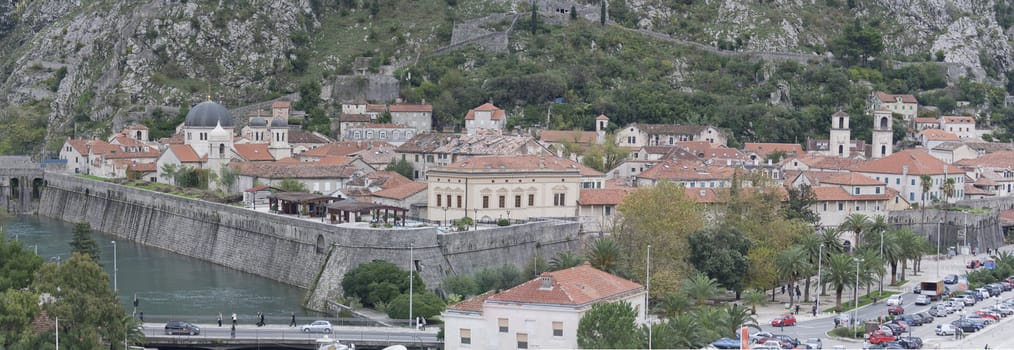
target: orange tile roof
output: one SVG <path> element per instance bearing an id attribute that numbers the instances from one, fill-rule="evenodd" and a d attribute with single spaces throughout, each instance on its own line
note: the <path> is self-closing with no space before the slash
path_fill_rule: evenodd
<path id="1" fill-rule="evenodd" d="M 749 158 L 738 149 L 730 148 L 723 146 L 715 146 L 707 141 L 684 141 L 682 142 L 676 142 L 676 146 L 682 147 L 697 156 L 703 159 L 724 160 L 728 159 L 745 161 Z"/>
<path id="2" fill-rule="evenodd" d="M 1002 168 L 1009 168 L 1014 167 L 1014 151 L 998 151 L 996 152 L 987 154 L 977 157 L 979 158 L 964 159 L 957 162 L 957 164 L 962 166 L 979 167 Z"/>
<path id="3" fill-rule="evenodd" d="M 918 103 L 918 101 L 913 95 L 907 94 L 890 94 L 879 92 L 877 94 L 881 102 L 890 103 L 895 103 L 897 97 L 901 97 L 903 103 Z"/>
<path id="4" fill-rule="evenodd" d="M 598 302 L 615 300 L 642 292 L 644 288 L 639 284 L 594 268 L 585 262 L 585 264 L 567 269 L 551 272 L 545 272 L 538 277 L 506 291 L 488 297 L 485 302 L 527 303 L 540 304 L 571 305 L 577 306 Z M 551 288 L 541 288 L 544 278 L 551 279 Z"/>
<path id="5" fill-rule="evenodd" d="M 744 143 L 744 151 L 755 153 L 766 159 L 769 153 L 780 151 L 784 152 L 789 156 L 796 156 L 805 154 L 805 152 L 800 144 L 776 143 Z"/>
<path id="6" fill-rule="evenodd" d="M 965 184 L 964 188 L 965 190 L 965 195 L 987 195 L 991 196 L 995 194 L 987 190 L 977 187 L 974 186 L 970 184 Z"/>
<path id="7" fill-rule="evenodd" d="M 91 143 L 98 140 L 74 139 L 67 139 L 67 143 L 76 151 L 80 154 L 84 156 L 88 156 Z"/>
<path id="8" fill-rule="evenodd" d="M 574 161 L 565 158 L 542 156 L 523 155 L 519 156 L 482 156 L 470 157 L 451 164 L 445 167 L 435 169 L 447 171 L 466 170 L 486 170 L 509 171 L 517 171 L 526 170 L 530 171 L 549 170 L 576 170 L 582 176 L 588 177 L 603 176 L 604 174 Z"/>
<path id="9" fill-rule="evenodd" d="M 180 161 L 182 163 L 199 163 L 208 159 L 205 157 L 199 157 L 190 145 L 180 145 L 174 144 L 169 146 L 169 148 L 173 153 Z"/>
<path id="10" fill-rule="evenodd" d="M 482 312 L 482 306 L 486 299 L 487 299 L 494 294 L 494 291 L 487 291 L 487 292 L 477 295 L 471 298 L 465 300 L 453 305 L 448 306 L 448 310 L 453 310 L 475 312 Z"/>
<path id="11" fill-rule="evenodd" d="M 238 155 L 247 161 L 270 161 L 274 160 L 273 156 L 271 155 L 267 144 L 236 144 L 234 147 Z"/>
<path id="12" fill-rule="evenodd" d="M 594 143 L 597 139 L 597 133 L 593 131 L 582 131 L 574 130 L 570 131 L 556 130 L 543 130 L 540 136 L 540 140 L 543 142 L 551 142 L 556 143 L 571 142 L 579 144 L 589 144 Z"/>
<path id="13" fill-rule="evenodd" d="M 1005 225 L 1014 225 L 1014 210 L 1002 210 L 999 215 L 1001 222 Z"/>
<path id="14" fill-rule="evenodd" d="M 228 165 L 232 167 L 241 175 L 248 176 L 254 176 L 269 179 L 280 179 L 291 178 L 298 179 L 321 178 L 329 179 L 340 178 L 350 178 L 360 169 L 348 164 L 323 164 L 315 162 L 275 162 L 233 162 Z"/>
<path id="15" fill-rule="evenodd" d="M 919 133 L 928 141 L 959 141 L 960 139 L 956 134 L 941 130 L 937 129 L 928 129 Z"/>
<path id="16" fill-rule="evenodd" d="M 598 115 L 600 116 L 596 117 L 596 120 L 609 120 L 609 118 L 603 114 L 604 115 Z"/>
<path id="17" fill-rule="evenodd" d="M 621 203 L 627 194 L 628 194 L 634 190 L 634 188 L 607 188 L 605 189 L 581 189 L 579 193 L 578 204 L 581 205 L 617 205 Z"/>
<path id="18" fill-rule="evenodd" d="M 275 101 L 271 103 L 272 108 L 287 108 L 291 107 L 291 101 L 281 100 L 279 101 Z"/>
<path id="19" fill-rule="evenodd" d="M 410 181 L 410 182 L 387 188 L 373 193 L 374 196 L 399 200 L 401 200 L 427 189 L 427 185 L 426 183 Z"/>
<path id="20" fill-rule="evenodd" d="M 996 186 L 1000 184 L 992 180 L 985 176 L 981 176 L 983 177 L 979 177 L 979 179 L 974 182 L 974 185 L 983 186 Z"/>
<path id="21" fill-rule="evenodd" d="M 843 185 L 862 186 L 871 186 L 884 185 L 883 183 L 864 175 L 857 173 L 831 173 L 837 175 L 832 177 L 826 178 L 821 181 L 822 183 Z"/>
<path id="22" fill-rule="evenodd" d="M 970 124 L 975 124 L 975 120 L 973 117 L 963 116 L 943 116 L 942 119 L 944 123 L 949 123 Z"/>
<path id="23" fill-rule="evenodd" d="M 827 180 L 839 176 L 843 173 L 838 172 L 822 171 L 800 171 L 795 177 L 803 176 L 807 178 L 811 184 L 818 184 L 823 183 Z M 795 181 L 795 178 L 791 179 Z"/>
<path id="24" fill-rule="evenodd" d="M 676 181 L 693 180 L 731 180 L 735 168 L 720 166 L 709 166 L 685 162 L 676 162 L 665 160 L 655 165 L 636 176 L 640 178 L 653 179 L 658 180 L 663 179 Z"/>
<path id="25" fill-rule="evenodd" d="M 942 175 L 946 173 L 944 169 L 947 164 L 937 158 L 932 156 L 924 149 L 907 149 L 893 154 L 887 157 L 876 160 L 870 161 L 863 165 L 856 167 L 853 171 L 870 173 L 891 174 L 899 175 L 903 173 L 903 167 L 908 166 L 908 175 Z M 952 172 L 957 173 L 959 169 L 953 169 Z"/>
<path id="26" fill-rule="evenodd" d="M 375 180 L 374 183 L 385 189 L 396 187 L 413 182 L 413 181 L 396 172 L 383 170 L 384 171 L 377 171 L 366 175 L 367 179 Z"/>
<path id="27" fill-rule="evenodd" d="M 388 106 L 389 111 L 393 113 L 396 112 L 432 112 L 433 108 L 431 104 L 395 104 Z"/>
<path id="28" fill-rule="evenodd" d="M 836 156 L 814 155 L 806 155 L 806 156 L 798 158 L 799 161 L 810 166 L 811 169 L 834 170 L 838 171 L 845 170 L 853 170 L 867 163 L 869 161 L 855 158 L 844 158 Z"/>
<path id="29" fill-rule="evenodd" d="M 137 172 L 155 172 L 157 169 L 157 163 L 141 163 L 139 164 L 131 164 L 128 168 L 129 170 Z"/>
<path id="30" fill-rule="evenodd" d="M 917 117 L 912 120 L 917 124 L 937 124 L 939 123 L 937 119 L 936 118 L 928 117 Z"/>
<path id="31" fill-rule="evenodd" d="M 476 111 L 489 111 L 493 112 L 490 118 L 492 120 L 499 120 L 505 117 L 505 111 L 497 107 L 490 103 L 485 103 L 485 104 L 470 110 L 466 113 L 465 120 L 474 120 Z"/>

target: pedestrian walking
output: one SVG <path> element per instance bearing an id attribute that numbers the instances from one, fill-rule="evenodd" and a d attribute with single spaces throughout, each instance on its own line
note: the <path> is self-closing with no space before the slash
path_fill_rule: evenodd
<path id="1" fill-rule="evenodd" d="M 263 313 L 259 313 L 260 315 L 260 326 L 262 326 L 266 325 L 265 320 L 264 314 Z"/>
<path id="2" fill-rule="evenodd" d="M 834 319 L 834 328 L 838 328 L 840 324 L 840 321 L 838 317 L 836 316 Z"/>
<path id="3" fill-rule="evenodd" d="M 785 294 L 786 290 L 786 288 L 784 284 L 781 288 L 781 294 Z"/>
<path id="4" fill-rule="evenodd" d="M 814 317 L 816 316 L 818 307 L 816 303 L 812 306 L 812 314 Z"/>
<path id="5" fill-rule="evenodd" d="M 218 315 L 217 322 L 219 327 L 222 327 L 223 320 L 222 319 L 222 315 L 220 312 Z"/>
<path id="6" fill-rule="evenodd" d="M 800 311 L 800 306 L 801 305 L 797 304 L 795 306 L 795 314 L 798 315 Z"/>
<path id="7" fill-rule="evenodd" d="M 232 339 L 235 339 L 236 332 L 236 328 L 235 324 L 231 326 L 231 332 L 230 334 Z"/>
<path id="8" fill-rule="evenodd" d="M 237 317 L 236 313 L 232 313 L 231 317 L 232 319 L 232 323 L 233 327 L 235 327 L 237 323 Z"/>
<path id="9" fill-rule="evenodd" d="M 139 319 L 141 322 L 142 324 L 144 321 L 144 314 L 142 310 L 139 314 Z"/>
<path id="10" fill-rule="evenodd" d="M 291 318 L 290 327 L 295 327 L 296 325 L 296 319 L 294 313 L 294 311 L 291 315 Z"/>
<path id="11" fill-rule="evenodd" d="M 796 285 L 795 290 L 796 295 L 797 299 L 800 297 L 801 297 L 801 293 L 800 289 L 798 285 Z"/>

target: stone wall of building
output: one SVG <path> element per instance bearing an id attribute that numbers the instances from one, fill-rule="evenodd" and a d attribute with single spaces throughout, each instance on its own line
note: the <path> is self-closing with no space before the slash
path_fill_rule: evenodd
<path id="1" fill-rule="evenodd" d="M 43 170 L 39 164 L 33 162 L 29 156 L 0 156 L 0 210 L 15 214 L 30 214 L 36 211 L 41 193 L 44 187 Z"/>
<path id="2" fill-rule="evenodd" d="M 975 247 L 979 251 L 983 251 L 987 248 L 997 248 L 1003 245 L 1003 234 L 999 219 L 999 212 L 995 210 L 982 214 L 975 214 L 958 211 L 951 211 L 932 209 L 928 209 L 924 211 L 919 210 L 891 211 L 888 216 L 888 222 L 897 227 L 909 228 L 918 234 L 928 238 L 932 246 L 936 247 L 939 239 L 941 253 L 946 253 L 947 247 L 960 247 L 966 244 L 970 247 Z"/>
<path id="3" fill-rule="evenodd" d="M 438 288 L 448 274 L 470 273 L 483 267 L 513 264 L 522 267 L 537 254 L 549 259 L 561 251 L 581 249 L 581 239 L 578 224 L 549 221 L 470 232 L 442 234 L 434 227 L 392 230 L 342 227 L 290 217 L 256 212 L 242 208 L 192 199 L 56 173 L 45 173 L 46 185 L 39 207 L 39 214 L 69 222 L 88 222 L 94 229 L 123 238 L 308 289 L 307 306 L 320 310 L 324 301 L 341 295 L 341 280 L 345 273 L 362 263 L 377 260 L 386 260 L 408 268 L 413 259 L 420 276 L 430 289 Z"/>

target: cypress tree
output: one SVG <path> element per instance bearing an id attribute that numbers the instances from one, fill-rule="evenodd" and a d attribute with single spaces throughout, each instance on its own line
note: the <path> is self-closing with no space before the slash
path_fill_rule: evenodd
<path id="1" fill-rule="evenodd" d="M 600 0 L 600 24 L 601 26 L 605 26 L 606 22 L 606 14 L 607 16 L 606 7 L 606 0 Z"/>

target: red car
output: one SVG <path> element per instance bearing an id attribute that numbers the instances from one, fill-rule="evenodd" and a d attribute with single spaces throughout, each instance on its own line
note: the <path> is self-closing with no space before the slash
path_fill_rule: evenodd
<path id="1" fill-rule="evenodd" d="M 896 337 L 886 332 L 878 330 L 868 334 L 868 339 L 871 344 L 878 344 L 892 341 L 896 340 Z"/>
<path id="2" fill-rule="evenodd" d="M 775 327 L 792 326 L 796 324 L 796 318 L 791 314 L 784 314 L 772 320 L 770 324 Z"/>
<path id="3" fill-rule="evenodd" d="M 984 318 L 989 318 L 995 320 L 999 320 L 999 317 L 994 313 L 984 310 L 979 310 L 974 313 Z"/>
<path id="4" fill-rule="evenodd" d="M 895 305 L 897 306 L 889 306 L 887 309 L 889 315 L 899 315 L 904 314 L 904 309 L 900 306 Z"/>

